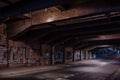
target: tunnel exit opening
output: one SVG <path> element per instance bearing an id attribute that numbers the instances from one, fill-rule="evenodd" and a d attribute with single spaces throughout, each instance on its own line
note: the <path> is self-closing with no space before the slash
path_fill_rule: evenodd
<path id="1" fill-rule="evenodd" d="M 91 51 L 94 57 L 98 59 L 99 58 L 106 58 L 115 59 L 119 59 L 120 57 L 120 47 L 105 47 L 103 48 L 96 48 Z"/>

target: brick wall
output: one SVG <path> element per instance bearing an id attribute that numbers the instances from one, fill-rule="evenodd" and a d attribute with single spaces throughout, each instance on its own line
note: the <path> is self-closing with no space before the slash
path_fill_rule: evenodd
<path id="1" fill-rule="evenodd" d="M 20 41 L 6 40 L 7 36 L 6 33 L 6 26 L 5 24 L 1 24 L 0 27 L 0 67 L 4 67 L 8 65 L 6 64 L 9 64 L 9 67 L 14 67 L 29 66 L 34 66 L 45 65 L 49 65 L 50 63 L 51 55 L 50 57 L 51 53 L 51 46 L 46 44 L 39 44 L 39 42 L 29 43 L 29 44 L 25 42 Z M 71 53 L 73 52 L 72 48 L 67 48 L 65 49 L 67 54 L 68 53 L 70 52 Z M 67 60 L 70 61 L 68 60 L 72 61 L 72 59 Z M 57 52 L 59 51 L 57 50 L 56 50 Z"/>

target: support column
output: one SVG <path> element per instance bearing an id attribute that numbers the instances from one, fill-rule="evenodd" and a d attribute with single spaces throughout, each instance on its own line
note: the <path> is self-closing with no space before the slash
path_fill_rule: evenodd
<path id="1" fill-rule="evenodd" d="M 8 26 L 6 29 L 6 41 L 7 45 L 6 43 L 7 55 L 7 67 L 9 67 L 9 59 L 10 51 L 9 46 L 8 33 Z"/>
<path id="2" fill-rule="evenodd" d="M 85 50 L 85 59 L 87 60 L 91 59 L 89 58 L 90 56 L 89 55 L 89 51 L 87 50 Z"/>
<path id="3" fill-rule="evenodd" d="M 42 51 L 42 44 L 40 44 L 39 49 L 39 54 L 40 52 L 39 59 L 39 65 L 41 65 L 41 61 Z M 28 63 L 29 59 L 27 57 L 27 64 L 30 64 Z"/>
<path id="4" fill-rule="evenodd" d="M 7 66 L 9 69 L 9 58 L 10 54 L 9 43 L 8 38 L 6 38 L 7 42 Z"/>
<path id="5" fill-rule="evenodd" d="M 79 58 L 80 56 L 80 61 L 81 59 L 81 50 L 79 50 L 80 54 Z"/>
<path id="6" fill-rule="evenodd" d="M 86 49 L 85 52 L 85 57 L 86 55 L 85 59 L 88 60 L 88 53 Z"/>
<path id="7" fill-rule="evenodd" d="M 84 52 L 85 51 L 81 50 L 81 60 L 84 60 Z"/>
<path id="8" fill-rule="evenodd" d="M 84 58 L 85 61 L 86 59 L 86 52 L 87 51 L 83 50 Z"/>
<path id="9" fill-rule="evenodd" d="M 67 49 L 63 48 L 63 64 L 66 63 L 66 50 Z"/>
<path id="10" fill-rule="evenodd" d="M 90 53 L 87 49 L 88 58 L 86 59 L 90 60 Z"/>
<path id="11" fill-rule="evenodd" d="M 75 62 L 75 49 L 73 49 L 73 56 L 72 61 Z"/>
<path id="12" fill-rule="evenodd" d="M 92 54 L 93 53 L 89 52 L 90 56 L 90 59 L 92 59 Z"/>
<path id="13" fill-rule="evenodd" d="M 87 52 L 88 56 L 88 60 L 90 60 L 90 54 L 88 50 Z"/>
<path id="14" fill-rule="evenodd" d="M 54 64 L 54 55 L 55 47 L 53 46 L 51 46 L 51 55 L 50 53 L 51 58 L 50 63 L 53 64 Z"/>

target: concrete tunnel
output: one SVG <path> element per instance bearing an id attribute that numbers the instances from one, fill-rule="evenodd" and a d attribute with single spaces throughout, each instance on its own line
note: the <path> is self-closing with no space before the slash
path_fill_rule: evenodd
<path id="1" fill-rule="evenodd" d="M 107 1 L 103 0 L 49 0 L 0 0 L 0 80 L 120 80 L 119 74 L 120 74 L 120 34 L 120 4 L 118 0 L 111 0 Z"/>

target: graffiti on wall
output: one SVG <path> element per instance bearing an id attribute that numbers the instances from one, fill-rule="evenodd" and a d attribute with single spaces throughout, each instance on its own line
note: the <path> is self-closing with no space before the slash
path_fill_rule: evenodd
<path id="1" fill-rule="evenodd" d="M 34 51 L 32 49 L 23 47 L 11 47 L 10 49 L 9 62 L 14 64 L 25 63 L 23 64 L 28 63 L 35 63 L 34 56 L 33 55 Z"/>
<path id="2" fill-rule="evenodd" d="M 26 52 L 27 52 L 26 55 L 27 63 L 35 63 L 35 59 L 33 53 L 34 55 L 34 51 L 30 48 L 28 48 Z"/>
<path id="3" fill-rule="evenodd" d="M 6 57 L 7 52 L 7 48 L 3 46 L 0 46 L 0 64 L 6 64 L 7 62 L 7 55 Z"/>
<path id="4" fill-rule="evenodd" d="M 26 63 L 25 55 L 26 53 L 26 48 L 18 48 L 18 59 L 19 63 Z"/>
<path id="5" fill-rule="evenodd" d="M 13 63 L 25 63 L 26 61 L 25 60 L 26 48 L 18 47 L 12 47 L 10 49 L 10 53 L 9 57 L 10 59 L 9 58 L 10 61 L 8 62 Z"/>

